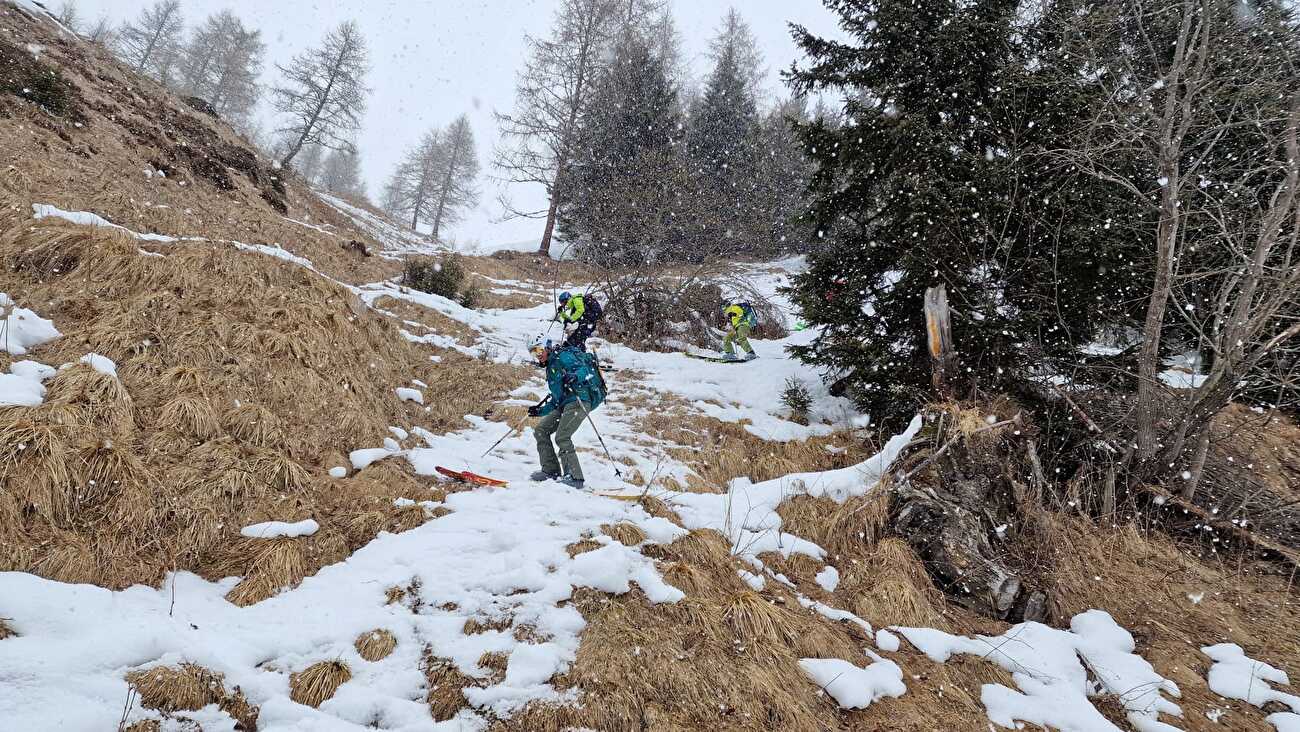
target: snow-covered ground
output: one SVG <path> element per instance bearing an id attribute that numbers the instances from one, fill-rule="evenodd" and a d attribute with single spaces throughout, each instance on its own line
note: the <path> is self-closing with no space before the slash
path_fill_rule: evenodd
<path id="1" fill-rule="evenodd" d="M 381 460 L 406 460 L 418 474 L 433 475 L 438 465 L 474 470 L 509 482 L 509 486 L 454 493 L 439 505 L 424 495 L 404 496 L 398 503 L 451 511 L 403 534 L 382 534 L 351 557 L 260 603 L 242 609 L 223 599 L 239 578 L 210 582 L 186 573 L 171 574 L 161 588 L 135 587 L 120 592 L 54 582 L 23 573 L 0 573 L 0 614 L 18 635 L 0 642 L 0 728 L 13 729 L 105 730 L 117 726 L 128 698 L 126 672 L 190 662 L 220 673 L 261 709 L 261 730 L 482 730 L 491 716 L 508 716 L 535 699 L 582 703 L 575 693 L 556 691 L 549 680 L 571 666 L 586 622 L 568 601 L 577 587 L 623 594 L 635 583 L 653 603 L 676 603 L 686 596 L 663 580 L 653 559 L 600 533 L 602 525 L 629 522 L 644 530 L 647 544 L 669 543 L 689 529 L 718 530 L 749 569 L 738 574 L 757 591 L 770 581 L 790 583 L 758 560 L 760 552 L 800 553 L 823 563 L 816 580 L 828 592 L 834 591 L 840 572 L 822 546 L 785 531 L 776 508 L 796 495 L 825 496 L 840 502 L 872 490 L 923 425 L 919 417 L 868 461 L 843 470 L 792 475 L 757 483 L 739 476 L 723 494 L 655 492 L 676 511 L 686 528 L 647 514 L 635 503 L 551 483 L 529 483 L 535 459 L 531 427 L 506 437 L 491 455 L 483 455 L 507 426 L 466 415 L 464 429 L 437 435 L 418 425 L 394 426 L 383 445 L 355 445 L 353 469 Z M 903 638 L 939 662 L 958 652 L 977 654 L 1011 671 L 1018 689 L 987 683 L 981 693 L 991 723 L 1004 727 L 1043 723 L 1066 731 L 1115 730 L 1090 701 L 1098 693 L 1119 695 L 1133 728 L 1146 732 L 1174 731 L 1179 690 L 1136 652 L 1132 636 L 1101 611 L 1079 614 L 1067 631 L 1027 622 L 996 638 L 967 638 L 922 628 L 881 629 L 865 668 L 837 659 L 803 659 L 805 679 L 849 710 L 907 693 L 907 669 L 880 654 L 897 652 Z M 683 398 L 702 414 L 733 422 L 768 440 L 794 440 L 867 424 L 848 402 L 834 398 L 783 349 L 815 336 L 802 330 L 781 341 L 754 341 L 760 361 L 725 365 L 606 344 L 600 354 L 649 389 Z M 383 295 L 425 305 L 469 326 L 476 335 L 468 346 L 444 335 L 407 333 L 408 338 L 506 361 L 523 361 L 528 341 L 546 333 L 551 307 L 473 311 L 449 300 L 381 283 L 351 288 L 372 308 Z M 611 449 L 643 474 L 682 476 L 690 470 L 636 430 L 641 408 L 619 404 L 621 371 L 611 374 L 612 399 L 591 416 Z M 1256 702 L 1300 703 L 1265 683 L 1286 684 L 1285 674 L 1247 659 L 1239 648 L 1211 647 L 1210 685 L 1218 694 Z M 420 670 L 424 649 L 484 684 L 464 690 L 470 707 L 448 722 L 433 723 L 426 704 L 427 682 Z M 329 659 L 346 662 L 354 676 L 317 710 L 290 699 L 289 674 Z M 577 435 L 590 486 L 628 494 L 642 490 L 597 448 L 588 426 Z M 778 395 L 789 378 L 802 379 L 815 398 L 809 427 L 788 421 Z M 263 539 L 307 535 L 316 529 L 311 516 L 241 528 L 244 535 Z M 397 638 L 395 653 L 375 663 L 363 659 L 352 644 L 359 635 L 383 629 Z M 37 395 L 54 369 L 24 360 L 0 377 L 0 393 L 12 378 Z M 833 621 L 853 623 L 871 635 L 870 619 L 800 596 L 800 605 Z M 752 271 L 759 290 L 773 295 L 785 276 L 802 264 L 794 260 Z M 234 720 L 214 706 L 188 715 L 210 731 L 234 729 Z M 270 245 L 238 245 L 244 249 L 316 270 L 304 259 Z M 517 388 L 510 403 L 532 403 L 544 390 L 536 376 Z M 508 658 L 503 679 L 496 680 L 478 661 L 487 652 Z M 58 337 L 53 325 L 33 313 L 23 315 L 24 331 Z M 423 400 L 422 383 L 390 384 L 394 399 Z M 42 209 L 42 213 L 93 225 L 114 225 L 95 216 Z M 564 547 L 585 538 L 600 547 L 571 558 Z M 469 619 L 506 629 L 465 634 Z M 135 706 L 126 712 L 126 722 L 160 716 Z M 112 363 L 90 354 L 84 361 L 108 374 Z M 1279 729 L 1292 729 L 1294 713 L 1270 718 Z M 388 589 L 405 588 L 405 601 L 389 603 Z M 330 476 L 345 477 L 347 466 L 332 466 Z"/>

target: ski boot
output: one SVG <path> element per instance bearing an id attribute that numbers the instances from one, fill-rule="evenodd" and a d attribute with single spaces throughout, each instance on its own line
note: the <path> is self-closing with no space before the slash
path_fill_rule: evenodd
<path id="1" fill-rule="evenodd" d="M 538 470 L 530 475 L 530 479 L 535 482 L 543 482 L 560 479 L 560 475 L 555 473 L 550 473 L 543 470 Z"/>
<path id="2" fill-rule="evenodd" d="M 559 478 L 559 482 L 565 485 L 578 490 L 584 490 L 584 480 L 575 478 L 567 475 Z"/>
<path id="3" fill-rule="evenodd" d="M 748 362 L 756 359 L 759 357 L 755 352 L 751 351 L 744 356 L 743 361 Z"/>
<path id="4" fill-rule="evenodd" d="M 733 353 L 728 353 L 723 356 L 722 361 L 728 363 L 732 363 L 741 361 L 741 359 Z"/>

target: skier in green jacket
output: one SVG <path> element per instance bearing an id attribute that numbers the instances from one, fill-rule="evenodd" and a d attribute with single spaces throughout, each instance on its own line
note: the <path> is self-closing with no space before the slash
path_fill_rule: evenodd
<path id="1" fill-rule="evenodd" d="M 728 318 L 730 325 L 730 329 L 724 339 L 724 361 L 736 361 L 740 360 L 749 361 L 755 359 L 757 355 L 749 343 L 748 337 L 752 330 L 757 324 L 757 317 L 752 307 L 746 302 L 730 303 L 723 311 L 724 316 Z M 746 355 L 742 359 L 736 356 L 735 345 L 739 345 Z"/>
<path id="2" fill-rule="evenodd" d="M 529 350 L 537 363 L 546 369 L 546 377 L 550 394 L 543 402 L 528 409 L 529 416 L 542 418 L 534 430 L 541 469 L 530 476 L 536 481 L 557 480 L 569 486 L 582 489 L 584 478 L 572 437 L 592 411 L 604 401 L 606 391 L 593 355 L 573 347 L 554 348 L 548 343 L 534 343 Z"/>

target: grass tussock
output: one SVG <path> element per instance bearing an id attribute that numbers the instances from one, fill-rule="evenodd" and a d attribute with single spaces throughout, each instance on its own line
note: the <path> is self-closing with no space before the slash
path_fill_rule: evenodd
<path id="1" fill-rule="evenodd" d="M 162 712 L 195 711 L 208 705 L 218 703 L 225 695 L 222 676 L 197 665 L 187 663 L 177 666 L 161 666 L 146 670 L 127 673 L 126 680 L 138 692 L 142 706 Z"/>
<path id="2" fill-rule="evenodd" d="M 584 539 L 570 544 L 566 547 L 566 551 L 571 558 L 583 553 L 601 548 L 603 545 L 596 541 L 589 539 Z"/>
<path id="3" fill-rule="evenodd" d="M 227 593 L 226 599 L 239 606 L 248 606 L 272 596 L 282 589 L 294 587 L 305 577 L 306 565 L 301 539 L 292 538 L 277 538 L 268 540 L 253 539 L 243 540 L 242 547 L 253 556 L 247 564 L 251 569 L 240 583 Z M 244 561 L 237 561 L 236 565 L 243 565 Z"/>
<path id="4" fill-rule="evenodd" d="M 814 542 L 826 549 L 834 556 L 859 557 L 870 551 L 886 534 L 892 495 L 890 491 L 878 488 L 862 496 L 852 498 L 840 504 L 827 497 L 798 496 L 783 503 L 776 511 L 782 517 L 785 530 Z"/>
<path id="5" fill-rule="evenodd" d="M 72 364 L 47 382 L 46 402 L 40 407 L 0 410 L 0 534 L 0 568 L 118 588 L 140 583 L 155 584 L 170 570 L 191 571 L 210 579 L 237 574 L 246 578 L 232 597 L 242 603 L 255 602 L 363 545 L 381 531 L 403 531 L 429 519 L 422 511 L 393 507 L 393 499 L 418 494 L 428 483 L 397 463 L 329 483 L 330 491 L 318 490 L 328 468 L 357 446 L 382 444 L 388 425 L 420 424 L 434 431 L 461 426 L 465 414 L 483 414 L 529 375 L 523 368 L 480 363 L 454 353 L 432 363 L 427 348 L 405 341 L 392 319 L 372 313 L 344 288 L 294 264 L 201 241 L 160 249 L 164 256 L 142 256 L 139 243 L 114 230 L 6 215 L 0 235 L 0 257 L 17 265 L 0 272 L 0 291 L 19 292 L 65 334 L 32 355 L 46 364 Z M 302 541 L 302 550 L 251 551 L 242 547 L 238 527 L 281 515 L 286 501 L 322 524 L 322 532 Z M 426 390 L 430 410 L 397 400 L 391 388 L 415 378 L 434 385 Z M 116 379 L 78 362 L 88 351 L 104 355 L 118 364 Z M 130 206 L 126 196 L 103 203 Z"/>
<path id="6" fill-rule="evenodd" d="M 920 560 L 904 540 L 889 538 L 878 543 L 866 559 L 855 564 L 843 579 L 835 595 L 852 601 L 851 611 L 876 626 L 898 626 L 947 628 L 943 615 L 944 601 L 940 592 L 935 589 Z"/>
<path id="7" fill-rule="evenodd" d="M 337 689 L 352 678 L 352 673 L 348 665 L 339 660 L 318 662 L 301 671 L 290 674 L 290 698 L 297 703 L 316 708 L 333 697 Z"/>
<path id="8" fill-rule="evenodd" d="M 601 527 L 603 533 L 626 546 L 635 547 L 639 545 L 647 539 L 645 532 L 639 527 L 629 522 L 621 522 L 616 524 L 608 524 Z"/>
<path id="9" fill-rule="evenodd" d="M 452 719 L 467 703 L 463 694 L 463 689 L 474 685 L 474 680 L 465 675 L 452 662 L 433 656 L 430 650 L 426 649 L 423 664 L 428 689 L 426 699 L 434 722 L 442 722 Z"/>
<path id="10" fill-rule="evenodd" d="M 16 636 L 17 634 L 8 623 L 6 618 L 0 618 L 0 640 L 4 640 Z"/>
<path id="11" fill-rule="evenodd" d="M 385 629 L 378 629 L 360 634 L 355 640 L 354 646 L 361 657 L 369 662 L 377 662 L 386 658 L 395 650 L 397 643 L 396 637 L 389 631 Z"/>

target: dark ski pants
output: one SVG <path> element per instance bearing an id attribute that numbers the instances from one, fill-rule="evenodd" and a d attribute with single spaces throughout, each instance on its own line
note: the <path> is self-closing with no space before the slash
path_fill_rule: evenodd
<path id="1" fill-rule="evenodd" d="M 573 434 L 581 427 L 586 417 L 585 405 L 578 401 L 573 401 L 562 409 L 558 409 L 543 417 L 534 430 L 541 469 L 547 473 L 567 475 L 578 480 L 584 480 L 583 474 L 572 439 Z M 559 453 L 557 460 L 556 447 Z"/>
<path id="2" fill-rule="evenodd" d="M 565 346 L 573 347 L 581 350 L 585 350 L 585 344 L 587 339 L 593 334 L 595 327 L 595 323 L 584 322 L 580 321 L 564 342 Z"/>

